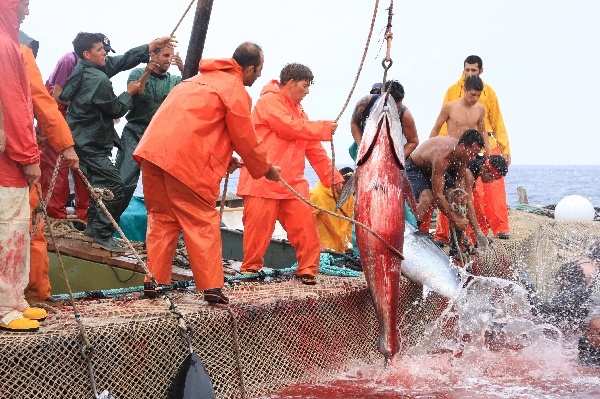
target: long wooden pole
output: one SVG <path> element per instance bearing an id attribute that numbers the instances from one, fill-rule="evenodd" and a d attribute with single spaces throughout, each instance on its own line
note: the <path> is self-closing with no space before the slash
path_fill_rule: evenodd
<path id="1" fill-rule="evenodd" d="M 197 6 L 195 15 L 189 44 L 184 66 L 183 79 L 186 79 L 196 75 L 198 72 L 198 67 L 203 51 L 205 42 L 213 4 L 213 0 L 199 0 Z"/>

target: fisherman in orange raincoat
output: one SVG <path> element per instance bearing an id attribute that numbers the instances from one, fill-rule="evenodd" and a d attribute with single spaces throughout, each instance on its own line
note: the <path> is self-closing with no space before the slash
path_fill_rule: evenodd
<path id="1" fill-rule="evenodd" d="M 20 49 L 23 55 L 24 65 L 29 79 L 34 113 L 38 121 L 39 126 L 46 132 L 48 140 L 53 150 L 63 155 L 65 165 L 73 169 L 78 168 L 79 160 L 74 149 L 74 142 L 69 128 L 63 116 L 59 110 L 56 102 L 48 92 L 44 84 L 41 73 L 37 65 L 34 52 L 31 48 L 21 42 Z M 25 291 L 25 297 L 29 304 L 42 303 L 52 306 L 61 306 L 64 301 L 59 298 L 51 296 L 51 287 L 49 277 L 49 261 L 47 251 L 47 242 L 44 236 L 44 221 L 40 220 L 35 235 L 31 238 L 30 247 L 30 267 L 29 282 Z M 39 198 L 35 186 L 31 186 L 29 194 L 30 209 L 32 214 L 39 203 Z M 23 18 L 29 14 L 29 9 L 24 9 Z M 30 218 L 30 231 L 32 230 L 34 221 Z"/>
<path id="2" fill-rule="evenodd" d="M 236 49 L 231 59 L 206 59 L 201 61 L 199 68 L 201 74 L 182 82 L 172 90 L 153 118 L 133 155 L 141 165 L 144 182 L 144 195 L 148 214 L 147 245 L 148 267 L 158 283 L 167 285 L 171 283 L 172 263 L 178 240 L 179 231 L 183 232 L 197 291 L 204 291 L 205 301 L 227 304 L 229 300 L 223 293 L 224 277 L 222 265 L 222 249 L 219 214 L 215 208 L 221 179 L 242 165 L 232 154 L 234 150 L 243 157 L 246 169 L 255 178 L 263 177 L 273 181 L 279 180 L 280 168 L 269 163 L 266 148 L 255 132 L 251 114 L 251 99 L 243 86 L 251 86 L 261 74 L 264 58 L 260 47 L 252 43 L 244 43 Z M 144 287 L 145 295 L 152 297 L 158 295 L 156 289 L 147 277 Z"/>
<path id="3" fill-rule="evenodd" d="M 74 169 L 78 168 L 79 161 L 74 149 L 74 142 L 70 130 L 55 101 L 47 91 L 33 53 L 29 47 L 21 44 L 20 49 L 23 55 L 25 68 L 29 78 L 34 112 L 39 123 L 43 129 L 52 148 L 63 155 L 65 164 Z M 25 297 L 30 304 L 39 303 L 44 303 L 51 306 L 60 306 L 64 301 L 51 296 L 51 287 L 49 279 L 49 262 L 47 252 L 47 242 L 44 236 L 44 224 L 43 219 L 39 224 L 35 234 L 31 239 L 30 253 L 31 255 L 29 283 L 25 291 Z M 31 212 L 39 205 L 39 198 L 35 187 L 31 185 L 29 197 Z M 34 228 L 31 220 L 30 220 L 30 229 Z"/>
<path id="4" fill-rule="evenodd" d="M 287 64 L 280 73 L 280 82 L 273 80 L 264 87 L 252 114 L 257 134 L 262 138 L 268 150 L 270 160 L 283 167 L 282 178 L 305 198 L 309 197 L 309 186 L 304 174 L 306 157 L 326 188 L 331 188 L 332 163 L 320 141 L 330 141 L 338 124 L 331 121 L 309 121 L 300 103 L 308 93 L 313 80 L 313 74 L 309 68 L 300 64 Z M 302 202 L 281 183 L 270 182 L 265 179 L 252 180 L 248 168 L 243 168 L 240 174 L 237 194 L 244 198 L 243 222 L 244 226 L 244 257 L 241 269 L 241 273 L 250 274 L 261 269 L 264 263 L 264 255 L 275 226 L 275 220 L 279 221 L 288 234 L 288 240 L 295 249 L 299 265 L 296 274 L 304 284 L 316 284 L 315 277 L 318 271 L 320 254 L 320 246 L 315 217 L 310 206 Z M 336 169 L 335 174 L 334 188 L 338 193 L 342 190 L 344 179 Z"/>
<path id="5" fill-rule="evenodd" d="M 28 13 L 28 0 L 0 0 L 0 131 L 4 131 L 6 142 L 1 139 L 4 135 L 0 132 L 0 329 L 15 332 L 35 332 L 40 328 L 37 320 L 47 313 L 42 309 L 30 308 L 24 296 L 24 290 L 29 279 L 29 186 L 37 184 L 41 174 L 39 163 L 39 153 L 33 127 L 33 108 L 29 80 L 24 65 L 23 56 L 19 49 L 18 26 Z"/>

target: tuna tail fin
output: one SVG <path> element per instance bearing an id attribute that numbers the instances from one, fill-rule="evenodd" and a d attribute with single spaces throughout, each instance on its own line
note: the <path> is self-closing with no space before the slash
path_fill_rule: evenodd
<path id="1" fill-rule="evenodd" d="M 343 190 L 342 191 L 336 204 L 336 211 L 342 207 L 347 201 L 350 197 L 351 195 L 355 193 L 355 178 L 356 174 L 353 174 L 348 180 L 345 185 Z"/>

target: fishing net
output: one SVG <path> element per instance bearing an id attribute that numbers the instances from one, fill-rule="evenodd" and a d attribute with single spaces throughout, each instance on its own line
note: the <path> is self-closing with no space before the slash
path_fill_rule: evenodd
<path id="1" fill-rule="evenodd" d="M 377 350 L 378 329 L 375 313 L 362 273 L 359 277 L 319 276 L 317 286 L 303 286 L 298 279 L 274 278 L 269 282 L 237 282 L 223 289 L 232 302 L 230 308 L 208 305 L 199 295 L 175 291 L 169 294 L 185 318 L 195 329 L 192 342 L 212 381 L 218 398 L 232 398 L 257 397 L 295 383 L 321 383 L 329 381 L 357 364 L 383 364 L 383 359 Z M 171 385 L 188 352 L 186 343 L 179 335 L 176 322 L 162 300 L 137 299 L 133 297 L 77 301 L 93 351 L 92 355 L 98 392 L 110 389 L 114 398 L 168 398 L 173 390 Z M 0 398 L 91 398 L 92 392 L 86 363 L 80 353 L 83 346 L 70 306 L 49 310 L 49 315 L 38 334 L 0 333 Z M 556 291 L 553 272 L 563 263 L 579 256 L 600 234 L 600 224 L 561 222 L 524 212 L 510 211 L 511 240 L 495 240 L 493 250 L 480 255 L 475 267 L 481 274 L 506 276 L 515 266 L 528 270 L 537 285 L 541 296 L 547 297 Z M 433 293 L 424 300 L 421 287 L 402 277 L 400 309 L 400 326 L 403 348 L 413 347 L 422 339 L 425 326 L 444 311 L 448 300 Z M 240 365 L 237 360 L 237 349 L 240 354 Z"/>
<path id="2" fill-rule="evenodd" d="M 559 289 L 555 276 L 560 266 L 586 256 L 589 250 L 600 245 L 600 223 L 594 222 L 576 222 L 555 220 L 544 216 L 522 211 L 510 210 L 509 217 L 511 232 L 511 239 L 506 241 L 497 239 L 493 243 L 492 250 L 481 254 L 474 263 L 479 275 L 495 277 L 511 278 L 514 270 L 519 269 L 526 271 L 532 279 L 541 299 L 548 299 L 554 296 Z M 600 293 L 599 284 L 595 284 L 594 290 L 596 294 Z"/>

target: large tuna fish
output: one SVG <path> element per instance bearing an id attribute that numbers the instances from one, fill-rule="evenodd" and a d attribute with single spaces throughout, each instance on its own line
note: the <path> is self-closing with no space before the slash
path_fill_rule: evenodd
<path id="1" fill-rule="evenodd" d="M 402 263 L 401 270 L 402 274 L 414 282 L 423 286 L 423 296 L 427 296 L 428 292 L 432 291 L 449 298 L 453 298 L 459 286 L 460 282 L 459 274 L 457 269 L 451 262 L 446 253 L 439 248 L 429 237 L 427 233 L 421 232 L 409 223 L 405 222 L 403 254 L 405 259 Z"/>
<path id="2" fill-rule="evenodd" d="M 371 228 L 388 243 L 397 250 L 402 251 L 404 238 L 403 229 L 405 218 L 404 213 L 403 180 L 403 148 L 404 144 L 397 106 L 392 96 L 381 95 L 373 106 L 366 124 L 357 159 L 356 180 L 356 196 L 355 219 Z M 379 324 L 379 340 L 378 347 L 387 362 L 399 351 L 398 316 L 401 258 L 390 250 L 385 243 L 360 226 L 355 226 L 356 238 L 365 276 L 374 304 Z"/>

